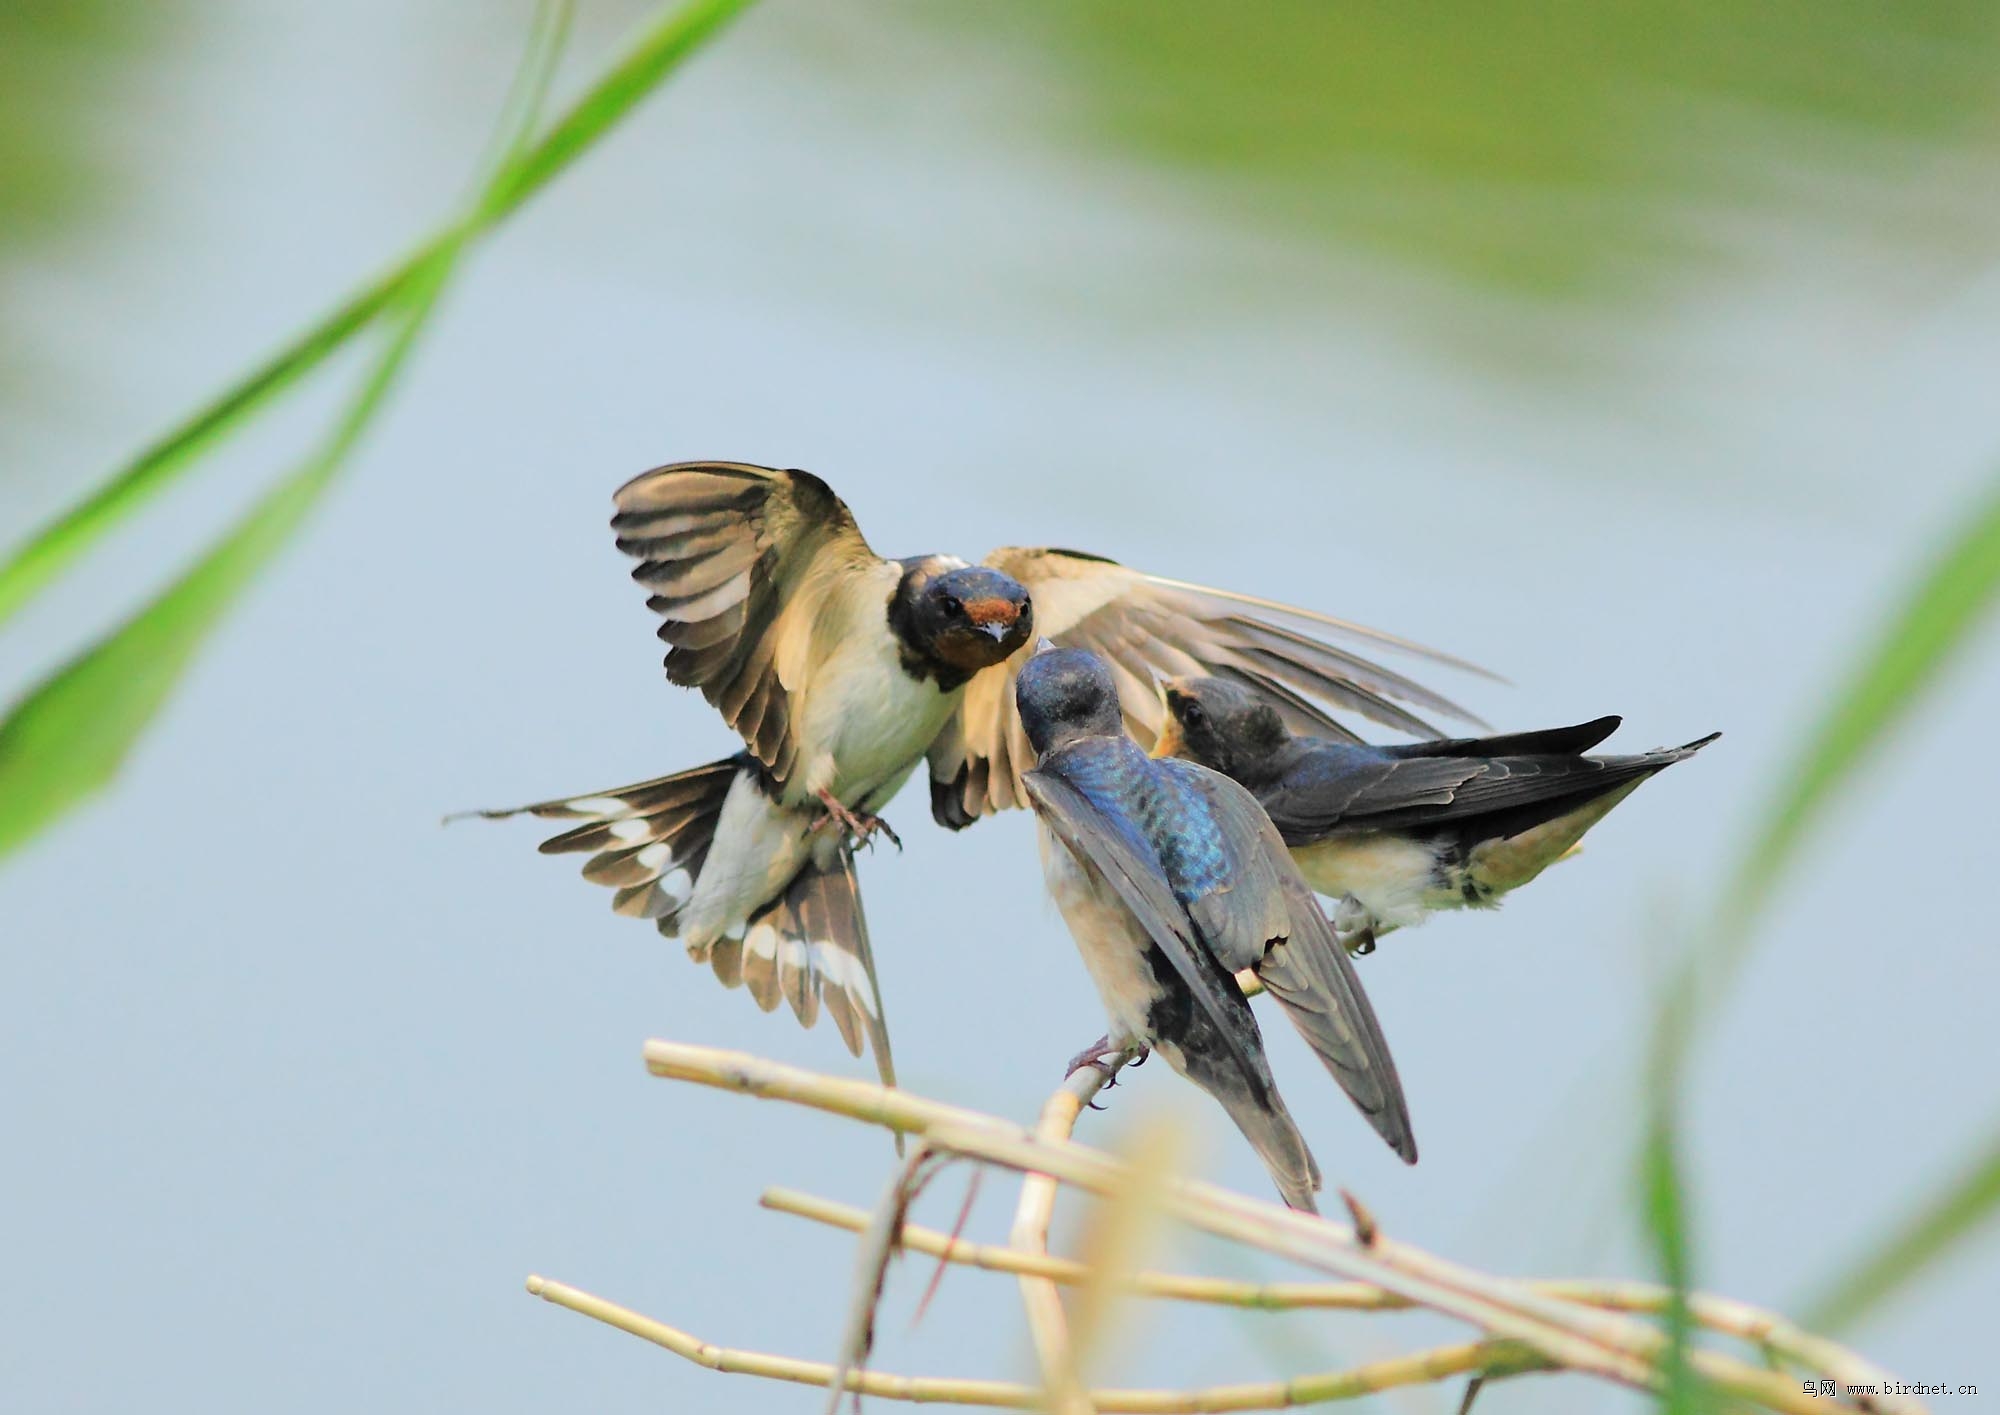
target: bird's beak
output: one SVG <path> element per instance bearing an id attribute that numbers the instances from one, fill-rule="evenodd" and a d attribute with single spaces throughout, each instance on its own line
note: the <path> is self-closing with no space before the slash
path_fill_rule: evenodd
<path id="1" fill-rule="evenodd" d="M 1164 709 L 1164 720 L 1151 754 L 1152 758 L 1163 759 L 1178 756 L 1184 745 L 1179 719 L 1166 704 L 1168 700 L 1168 688 L 1166 684 L 1160 684 L 1160 694 Z"/>
<path id="2" fill-rule="evenodd" d="M 975 626 L 983 633 L 997 642 L 1003 641 L 1011 631 L 1013 626 L 995 621 Z"/>
<path id="3" fill-rule="evenodd" d="M 1049 638 L 1044 636 L 1038 639 L 1034 651 L 1036 655 L 1052 651 L 1057 647 Z"/>

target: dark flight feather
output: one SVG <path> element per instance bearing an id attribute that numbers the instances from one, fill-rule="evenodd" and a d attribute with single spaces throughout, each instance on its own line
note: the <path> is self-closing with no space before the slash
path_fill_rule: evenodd
<path id="1" fill-rule="evenodd" d="M 1217 889 L 1189 908 L 1198 923 L 1220 930 L 1209 942 L 1225 946 L 1224 962 L 1233 969 L 1252 967 L 1331 1075 L 1392 1148 L 1409 1163 L 1416 1161 L 1416 1148 L 1399 1075 L 1373 1009 L 1348 958 L 1275 829 L 1251 792 L 1227 777 L 1191 762 L 1167 759 L 1154 765 L 1200 795 L 1231 851 L 1228 889 Z"/>
<path id="2" fill-rule="evenodd" d="M 798 747 L 791 734 L 791 706 L 777 669 L 781 639 L 808 632 L 819 605 L 805 592 L 807 581 L 820 571 L 880 566 L 845 504 L 816 475 L 732 463 L 690 462 L 653 469 L 619 488 L 613 524 L 619 548 L 640 561 L 632 577 L 649 591 L 648 604 L 665 619 L 658 633 L 671 647 L 664 662 L 670 682 L 699 689 L 780 783 L 789 775 Z"/>
<path id="3" fill-rule="evenodd" d="M 1570 726 L 1472 738 L 1437 739 L 1385 747 L 1384 752 L 1397 757 L 1464 756 L 1572 755 L 1586 752 L 1611 736 L 1623 722 L 1619 715 L 1608 715 L 1587 722 Z"/>
<path id="4" fill-rule="evenodd" d="M 1400 757 L 1392 751 L 1298 738 L 1281 751 L 1268 779 L 1261 774 L 1254 792 L 1288 844 L 1298 846 L 1338 834 L 1417 830 L 1467 824 L 1479 819 L 1508 817 L 1511 830 L 1556 814 L 1680 761 L 1714 739 L 1710 737 L 1676 748 L 1625 756 Z"/>

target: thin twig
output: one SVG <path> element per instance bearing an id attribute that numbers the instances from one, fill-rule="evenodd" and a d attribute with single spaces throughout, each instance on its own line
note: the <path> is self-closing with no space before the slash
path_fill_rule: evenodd
<path id="1" fill-rule="evenodd" d="M 969 1222 L 985 1170 L 974 1166 L 970 1171 L 965 1193 L 951 1232 L 944 1240 L 947 1247 L 959 1240 Z M 950 1266 L 941 1256 L 925 1289 L 914 1309 L 911 1320 L 912 1329 L 919 1324 L 939 1291 Z M 909 1232 L 915 1226 L 905 1223 L 904 1232 Z"/>
<path id="2" fill-rule="evenodd" d="M 943 1158 L 921 1142 L 901 1161 L 875 1215 L 861 1231 L 849 1318 L 834 1375 L 829 1383 L 835 1387 L 826 1415 L 836 1415 L 847 1373 L 864 1367 L 873 1348 L 876 1314 L 886 1284 L 889 1265 L 900 1247 L 900 1239 L 910 1204 Z M 859 1389 L 854 1397 L 858 1408 Z"/>
<path id="3" fill-rule="evenodd" d="M 1484 1374 L 1473 1376 L 1467 1383 L 1457 1415 L 1470 1415 L 1477 1398 L 1483 1389 L 1486 1379 Z"/>
<path id="4" fill-rule="evenodd" d="M 1511 1375 L 1544 1368 L 1536 1354 L 1511 1341 L 1478 1341 L 1434 1348 L 1344 1370 L 1313 1374 L 1290 1379 L 1185 1390 L 1107 1389 L 1087 1392 L 1089 1401 L 1104 1415 L 1189 1415 L 1279 1409 L 1335 1401 L 1470 1374 Z M 832 1365 L 712 1345 L 688 1333 L 584 1291 L 537 1275 L 526 1280 L 529 1293 L 651 1342 L 707 1369 L 821 1387 L 832 1386 L 836 1372 Z M 1022 1409 L 1041 1408 L 1045 1394 L 1039 1386 L 988 1380 L 900 1376 L 877 1371 L 851 1370 L 844 1377 L 847 1390 L 884 1399 Z"/>

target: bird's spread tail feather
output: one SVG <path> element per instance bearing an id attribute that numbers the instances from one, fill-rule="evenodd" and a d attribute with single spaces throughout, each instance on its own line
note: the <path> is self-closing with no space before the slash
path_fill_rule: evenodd
<path id="1" fill-rule="evenodd" d="M 784 888 L 722 937 L 690 947 L 728 988 L 744 987 L 766 1012 L 785 1001 L 803 1026 L 812 1027 L 824 1009 L 853 1055 L 872 1049 L 883 1084 L 894 1085 L 894 1070 L 876 973 L 851 852 L 842 847 L 804 865 Z M 708 859 L 730 790 L 742 772 L 758 770 L 752 759 L 741 755 L 668 776 L 603 791 L 477 814 L 492 819 L 524 814 L 578 823 L 541 844 L 543 854 L 588 854 L 583 876 L 615 889 L 614 910 L 628 916 L 652 919 L 665 937 L 679 936 L 680 916 Z"/>
<path id="2" fill-rule="evenodd" d="M 581 822 L 539 846 L 543 854 L 589 854 L 581 872 L 588 879 L 615 889 L 614 910 L 628 916 L 653 919 L 666 936 L 676 936 L 678 911 L 687 903 L 709 853 L 728 792 L 745 763 L 739 758 L 730 758 L 678 773 L 631 785 L 504 810 L 478 812 L 488 819 L 530 814 L 540 818 Z"/>
<path id="3" fill-rule="evenodd" d="M 883 1084 L 894 1086 L 895 1074 L 878 981 L 851 851 L 842 848 L 827 863 L 807 863 L 781 895 L 757 913 L 741 933 L 717 940 L 708 955 L 715 974 L 727 987 L 743 986 L 766 1012 L 785 1000 L 803 1025 L 813 1026 L 823 1006 L 853 1056 L 872 1049 Z"/>

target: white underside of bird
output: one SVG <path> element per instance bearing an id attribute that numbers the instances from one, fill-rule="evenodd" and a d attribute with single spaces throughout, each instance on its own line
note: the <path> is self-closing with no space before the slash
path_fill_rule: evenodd
<path id="1" fill-rule="evenodd" d="M 810 801 L 824 789 L 849 808 L 873 808 L 891 798 L 913 771 L 960 702 L 961 691 L 941 692 L 935 681 L 914 679 L 901 665 L 895 638 L 878 631 L 849 633 L 815 670 L 811 684 L 797 695 L 795 729 L 800 743 L 799 760 L 783 794 L 788 804 Z"/>
<path id="2" fill-rule="evenodd" d="M 1438 910 L 1494 906 L 1507 893 L 1536 878 L 1545 868 L 1572 853 L 1582 836 L 1642 783 L 1643 777 L 1591 799 L 1574 810 L 1512 835 L 1481 842 L 1460 863 L 1446 842 L 1391 834 L 1337 835 L 1291 849 L 1292 857 L 1315 892 L 1334 898 L 1351 897 L 1371 916 L 1377 931 L 1416 925 Z"/>
<path id="3" fill-rule="evenodd" d="M 1047 887 L 1079 947 L 1079 952 L 1107 1010 L 1109 1045 L 1117 1049 L 1152 1042 L 1147 1017 L 1162 992 L 1147 957 L 1153 943 L 1130 911 L 1094 869 L 1080 861 L 1043 824 L 1038 824 L 1038 840 Z"/>
<path id="4" fill-rule="evenodd" d="M 741 770 L 729 788 L 707 856 L 685 904 L 678 911 L 678 932 L 690 951 L 700 956 L 718 939 L 741 928 L 745 920 L 784 887 L 818 849 L 830 859 L 840 844 L 834 832 L 814 829 L 816 814 L 812 809 L 786 806 L 766 795 L 752 770 Z"/>
<path id="5" fill-rule="evenodd" d="M 941 692 L 933 681 L 915 679 L 902 669 L 893 636 L 859 629 L 883 611 L 870 594 L 849 592 L 828 597 L 822 612 L 843 622 L 833 650 L 819 662 L 808 684 L 786 685 L 793 694 L 799 753 L 795 770 L 773 798 L 748 768 L 732 783 L 706 862 L 679 917 L 678 934 L 697 955 L 733 931 L 792 878 L 809 857 L 827 864 L 839 846 L 842 833 L 827 820 L 818 796 L 822 790 L 851 810 L 873 813 L 884 807 L 908 779 L 958 703 L 958 692 Z"/>
<path id="6" fill-rule="evenodd" d="M 1420 922 L 1433 910 L 1464 902 L 1439 879 L 1441 851 L 1436 844 L 1404 837 L 1379 835 L 1330 838 L 1292 849 L 1291 854 L 1314 891 L 1332 897 L 1351 895 L 1384 927 L 1406 927 Z"/>

